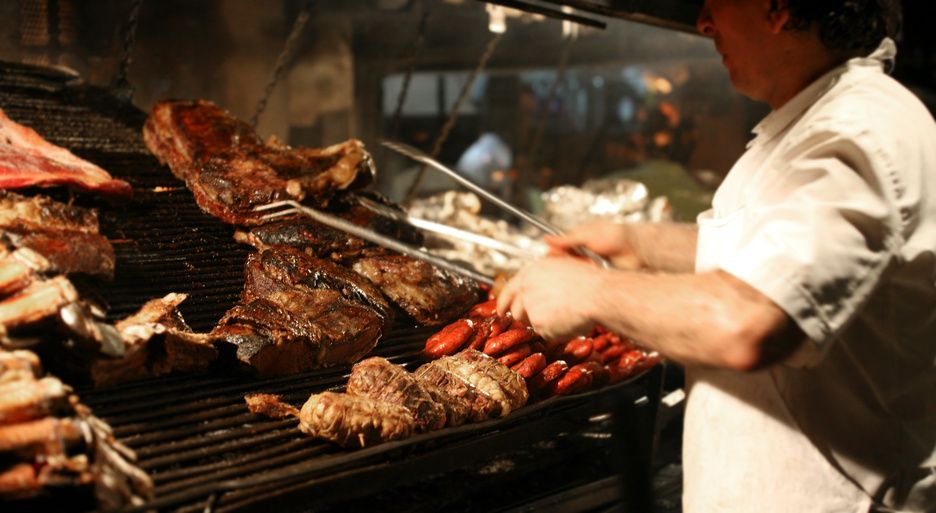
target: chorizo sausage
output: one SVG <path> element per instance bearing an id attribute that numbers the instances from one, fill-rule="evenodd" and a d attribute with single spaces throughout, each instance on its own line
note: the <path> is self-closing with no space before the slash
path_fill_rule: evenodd
<path id="1" fill-rule="evenodd" d="M 497 312 L 497 300 L 490 300 L 478 304 L 471 308 L 468 317 L 472 319 L 476 319 L 487 318 L 495 316 Z"/>
<path id="2" fill-rule="evenodd" d="M 518 363 L 510 368 L 526 379 L 529 380 L 544 369 L 547 364 L 546 356 L 540 352 L 536 352 L 531 354 Z"/>
<path id="3" fill-rule="evenodd" d="M 530 355 L 532 351 L 529 344 L 523 344 L 516 347 L 510 351 L 498 357 L 498 361 L 507 367 L 511 367 Z"/>
<path id="4" fill-rule="evenodd" d="M 535 337 L 535 333 L 529 328 L 524 328 L 520 329 L 510 329 L 496 336 L 490 337 L 486 342 L 483 349 L 484 353 L 490 356 L 498 356 L 521 344 L 528 342 Z"/>
<path id="5" fill-rule="evenodd" d="M 589 338 L 577 338 L 568 342 L 564 347 L 561 354 L 561 358 L 565 359 L 573 363 L 578 363 L 587 359 L 592 354 L 593 348 L 593 341 Z"/>
<path id="6" fill-rule="evenodd" d="M 544 367 L 542 371 L 535 375 L 528 383 L 528 388 L 534 391 L 540 391 L 546 389 L 549 385 L 557 380 L 566 372 L 569 367 L 567 363 L 563 360 L 555 360 Z"/>
<path id="7" fill-rule="evenodd" d="M 433 335 L 427 340 L 424 353 L 428 358 L 437 358 L 455 353 L 467 342 L 474 332 L 474 322 L 468 319 L 459 319 L 444 328 L 437 333 Z"/>
<path id="8" fill-rule="evenodd" d="M 606 371 L 603 366 L 593 361 L 588 361 L 572 367 L 559 379 L 549 388 L 556 395 L 564 395 L 588 389 L 594 385 L 599 385 L 607 381 L 607 376 Z"/>

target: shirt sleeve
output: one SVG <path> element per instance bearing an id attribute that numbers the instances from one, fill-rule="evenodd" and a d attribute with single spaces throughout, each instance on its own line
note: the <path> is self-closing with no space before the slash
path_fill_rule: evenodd
<path id="1" fill-rule="evenodd" d="M 845 134 L 840 131 L 816 129 L 778 150 L 782 153 L 772 161 L 785 167 L 778 172 L 764 173 L 770 177 L 750 191 L 737 250 L 721 259 L 719 267 L 750 285 L 771 299 L 792 318 L 821 351 L 853 317 L 876 287 L 883 272 L 893 259 L 900 242 L 899 218 L 893 205 L 892 173 L 884 172 L 870 141 L 863 140 L 861 134 Z"/>

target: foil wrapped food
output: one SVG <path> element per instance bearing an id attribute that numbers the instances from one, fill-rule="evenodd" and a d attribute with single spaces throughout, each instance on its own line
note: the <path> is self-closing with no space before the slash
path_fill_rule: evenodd
<path id="1" fill-rule="evenodd" d="M 541 234 L 534 229 L 526 231 L 514 226 L 503 220 L 492 219 L 481 215 L 481 201 L 478 196 L 470 192 L 448 191 L 417 200 L 408 208 L 408 214 L 412 217 L 447 225 L 508 244 L 518 249 L 524 256 L 520 256 L 469 242 L 427 234 L 426 248 L 433 253 L 448 259 L 468 263 L 480 272 L 491 275 L 517 270 L 530 260 L 543 256 L 547 253 L 547 247 L 540 239 Z"/>
<path id="2" fill-rule="evenodd" d="M 667 199 L 662 196 L 651 198 L 645 185 L 636 181 L 625 179 L 599 179 L 586 181 L 581 187 L 564 185 L 553 188 L 543 193 L 544 216 L 548 221 L 566 231 L 576 226 L 601 219 L 606 219 L 618 222 L 652 222 L 669 221 L 672 217 L 672 210 Z"/>

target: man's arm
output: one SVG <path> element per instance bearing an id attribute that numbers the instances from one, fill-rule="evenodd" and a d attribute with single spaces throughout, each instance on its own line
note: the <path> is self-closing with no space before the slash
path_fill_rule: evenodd
<path id="1" fill-rule="evenodd" d="M 637 341 L 681 364 L 730 368 L 743 371 L 754 370 L 781 360 L 792 354 L 804 338 L 794 322 L 771 300 L 745 283 L 722 271 L 699 274 L 646 273 L 599 269 L 587 263 L 567 258 L 549 258 L 523 269 L 501 292 L 498 304 L 500 313 L 511 312 L 518 319 L 529 322 L 537 332 L 548 338 L 560 338 L 582 333 L 598 323 L 617 333 L 625 333 Z"/>
<path id="2" fill-rule="evenodd" d="M 693 224 L 671 223 L 624 223 L 598 222 L 577 227 L 562 236 L 546 238 L 546 242 L 559 252 L 571 252 L 572 248 L 579 246 L 586 246 L 597 253 L 610 259 L 617 268 L 630 270 L 643 269 L 666 272 L 683 273 L 693 272 L 695 265 L 695 257 L 698 234 L 697 226 Z"/>

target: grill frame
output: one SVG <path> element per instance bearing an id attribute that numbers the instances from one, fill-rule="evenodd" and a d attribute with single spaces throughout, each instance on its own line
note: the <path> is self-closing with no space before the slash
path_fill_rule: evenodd
<path id="1" fill-rule="evenodd" d="M 367 505 L 412 480 L 455 489 L 451 497 L 463 497 L 486 510 L 508 509 L 536 499 L 544 501 L 551 490 L 578 497 L 576 489 L 590 489 L 592 482 L 549 480 L 535 466 L 541 460 L 563 465 L 566 454 L 593 461 L 611 455 L 620 461 L 603 464 L 601 473 L 590 478 L 616 482 L 614 500 L 640 494 L 626 484 L 640 483 L 649 454 L 663 371 L 658 367 L 630 381 L 587 393 L 547 400 L 523 407 L 506 418 L 441 430 L 357 451 L 348 451 L 305 437 L 296 428 L 297 421 L 259 419 L 248 412 L 242 397 L 247 392 L 286 393 L 285 399 L 299 406 L 310 393 L 342 389 L 350 369 L 346 366 L 261 381 L 219 371 L 193 375 L 172 375 L 96 390 L 78 388 L 82 401 L 113 426 L 116 438 L 137 451 L 140 466 L 150 473 L 156 484 L 156 498 L 143 506 L 123 511 L 270 511 L 305 511 L 310 503 L 318 510 L 339 509 L 350 501 Z M 127 204 L 108 204 L 88 195 L 71 195 L 58 189 L 40 192 L 98 210 L 103 234 L 115 244 L 116 272 L 112 283 L 77 282 L 84 298 L 96 298 L 107 307 L 111 322 L 134 312 L 146 301 L 175 291 L 190 294 L 179 310 L 195 331 L 207 331 L 238 300 L 243 284 L 243 261 L 252 250 L 233 241 L 234 228 L 201 212 L 189 191 L 148 153 L 140 134 L 146 114 L 115 99 L 107 90 L 82 84 L 80 78 L 63 70 L 0 62 L 0 105 L 12 119 L 32 127 L 45 138 L 99 165 L 134 186 L 134 198 Z M 419 364 L 422 345 L 433 329 L 400 325 L 372 352 L 413 369 Z M 509 484 L 528 479 L 552 483 L 550 490 L 522 492 L 499 502 L 485 496 L 489 487 L 510 491 Z M 477 469 L 506 458 L 516 462 L 514 471 L 486 474 Z M 428 496 L 416 488 L 408 497 L 421 501 Z M 583 475 L 591 470 L 587 461 L 582 468 L 568 466 Z M 629 444 L 614 443 L 615 439 L 638 440 L 627 450 Z M 280 471 L 278 466 L 309 457 Z M 565 444 L 558 453 L 547 444 Z M 633 463 L 632 468 L 621 468 L 620 463 Z"/>

